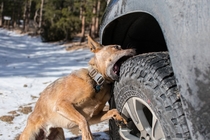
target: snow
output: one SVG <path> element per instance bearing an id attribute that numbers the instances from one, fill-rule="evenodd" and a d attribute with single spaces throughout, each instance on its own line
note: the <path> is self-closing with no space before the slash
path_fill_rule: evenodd
<path id="1" fill-rule="evenodd" d="M 64 46 L 53 43 L 42 43 L 40 38 L 17 34 L 11 31 L 0 29 L 0 116 L 13 116 L 14 118 L 11 122 L 0 121 L 0 140 L 14 139 L 21 133 L 24 128 L 26 124 L 27 118 L 30 113 L 24 114 L 21 110 L 21 108 L 26 107 L 31 107 L 33 108 L 39 96 L 39 93 L 49 84 L 58 78 L 64 76 L 68 74 L 72 71 L 83 67 L 87 67 L 87 61 L 94 55 L 87 49 L 82 49 L 70 52 L 66 51 Z M 104 131 L 108 130 L 108 122 L 103 122 L 96 125 L 91 126 L 91 130 L 94 135 L 94 139 L 101 139 L 108 140 L 109 137 Z M 81 137 L 78 137 L 76 133 L 73 133 L 68 130 L 65 130 L 65 134 L 66 140 L 71 139 L 81 139 Z"/>

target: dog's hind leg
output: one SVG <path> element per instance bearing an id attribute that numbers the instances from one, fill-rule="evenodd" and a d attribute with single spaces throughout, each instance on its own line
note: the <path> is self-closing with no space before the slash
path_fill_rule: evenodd
<path id="1" fill-rule="evenodd" d="M 57 113 L 58 113 L 67 119 L 71 122 L 76 122 L 74 123 L 78 124 L 80 131 L 81 129 L 82 135 L 82 140 L 93 140 L 92 134 L 91 134 L 88 122 L 87 122 L 86 118 L 77 111 L 72 104 L 67 101 L 61 100 L 63 101 L 57 102 L 56 109 Z"/>
<path id="2" fill-rule="evenodd" d="M 24 130 L 20 136 L 19 140 L 36 140 L 36 137 L 39 132 L 39 129 L 35 128 L 33 124 L 32 126 L 29 121 L 27 124 L 27 125 Z"/>

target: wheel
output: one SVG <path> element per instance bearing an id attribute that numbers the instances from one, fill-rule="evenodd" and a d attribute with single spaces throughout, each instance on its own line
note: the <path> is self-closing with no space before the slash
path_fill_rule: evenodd
<path id="1" fill-rule="evenodd" d="M 110 101 L 110 107 L 115 109 L 115 103 L 118 110 L 127 120 L 128 124 L 119 128 L 112 119 L 110 122 L 110 135 L 111 139 L 116 140 L 120 139 L 131 140 L 151 140 L 186 139 L 190 139 L 189 131 L 187 125 L 180 98 L 180 96 L 172 69 L 168 54 L 167 52 L 158 52 L 156 53 L 142 54 L 129 59 L 122 64 L 120 72 L 120 78 L 118 82 L 115 82 L 112 99 Z"/>

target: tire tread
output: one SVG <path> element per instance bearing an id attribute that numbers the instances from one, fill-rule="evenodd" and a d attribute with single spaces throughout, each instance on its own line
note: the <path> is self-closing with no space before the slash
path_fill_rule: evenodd
<path id="1" fill-rule="evenodd" d="M 131 97 L 136 96 L 141 98 L 141 95 L 137 94 L 138 93 L 132 91 L 127 85 L 135 85 L 138 90 L 140 84 L 142 84 L 146 87 L 151 89 L 155 91 L 154 97 L 159 103 L 157 108 L 159 108 L 158 112 L 164 114 L 161 116 L 167 116 L 167 119 L 170 120 L 173 125 L 175 132 L 166 132 L 168 138 L 175 138 L 190 139 L 189 132 L 186 121 L 180 98 L 180 95 L 176 83 L 174 75 L 170 61 L 169 56 L 167 52 L 158 52 L 152 53 L 142 54 L 129 59 L 122 64 L 120 72 L 120 78 L 119 82 L 115 82 L 114 93 L 115 100 L 116 104 L 116 108 L 120 111 L 122 111 L 122 108 L 126 101 Z M 163 107 L 164 111 L 160 109 Z M 125 94 L 121 94 L 122 91 Z M 170 127 L 168 126 L 162 126 L 165 127 Z M 135 83 L 138 82 L 139 84 Z"/>

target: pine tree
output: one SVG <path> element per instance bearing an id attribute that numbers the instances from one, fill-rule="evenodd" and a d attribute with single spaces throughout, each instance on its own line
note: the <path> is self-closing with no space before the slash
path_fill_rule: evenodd
<path id="1" fill-rule="evenodd" d="M 101 11 L 103 11 L 105 1 L 101 0 L 0 0 L 0 26 L 10 27 L 15 28 L 22 28 L 23 32 L 29 32 L 29 24 L 32 19 L 35 30 L 35 33 L 40 34 L 44 42 L 45 41 L 65 40 L 69 40 L 76 34 L 80 33 L 82 37 L 81 41 L 83 41 L 85 36 L 85 31 L 89 30 L 92 37 L 98 37 L 98 32 L 99 24 L 101 16 Z M 9 17 L 5 20 L 4 17 Z"/>

